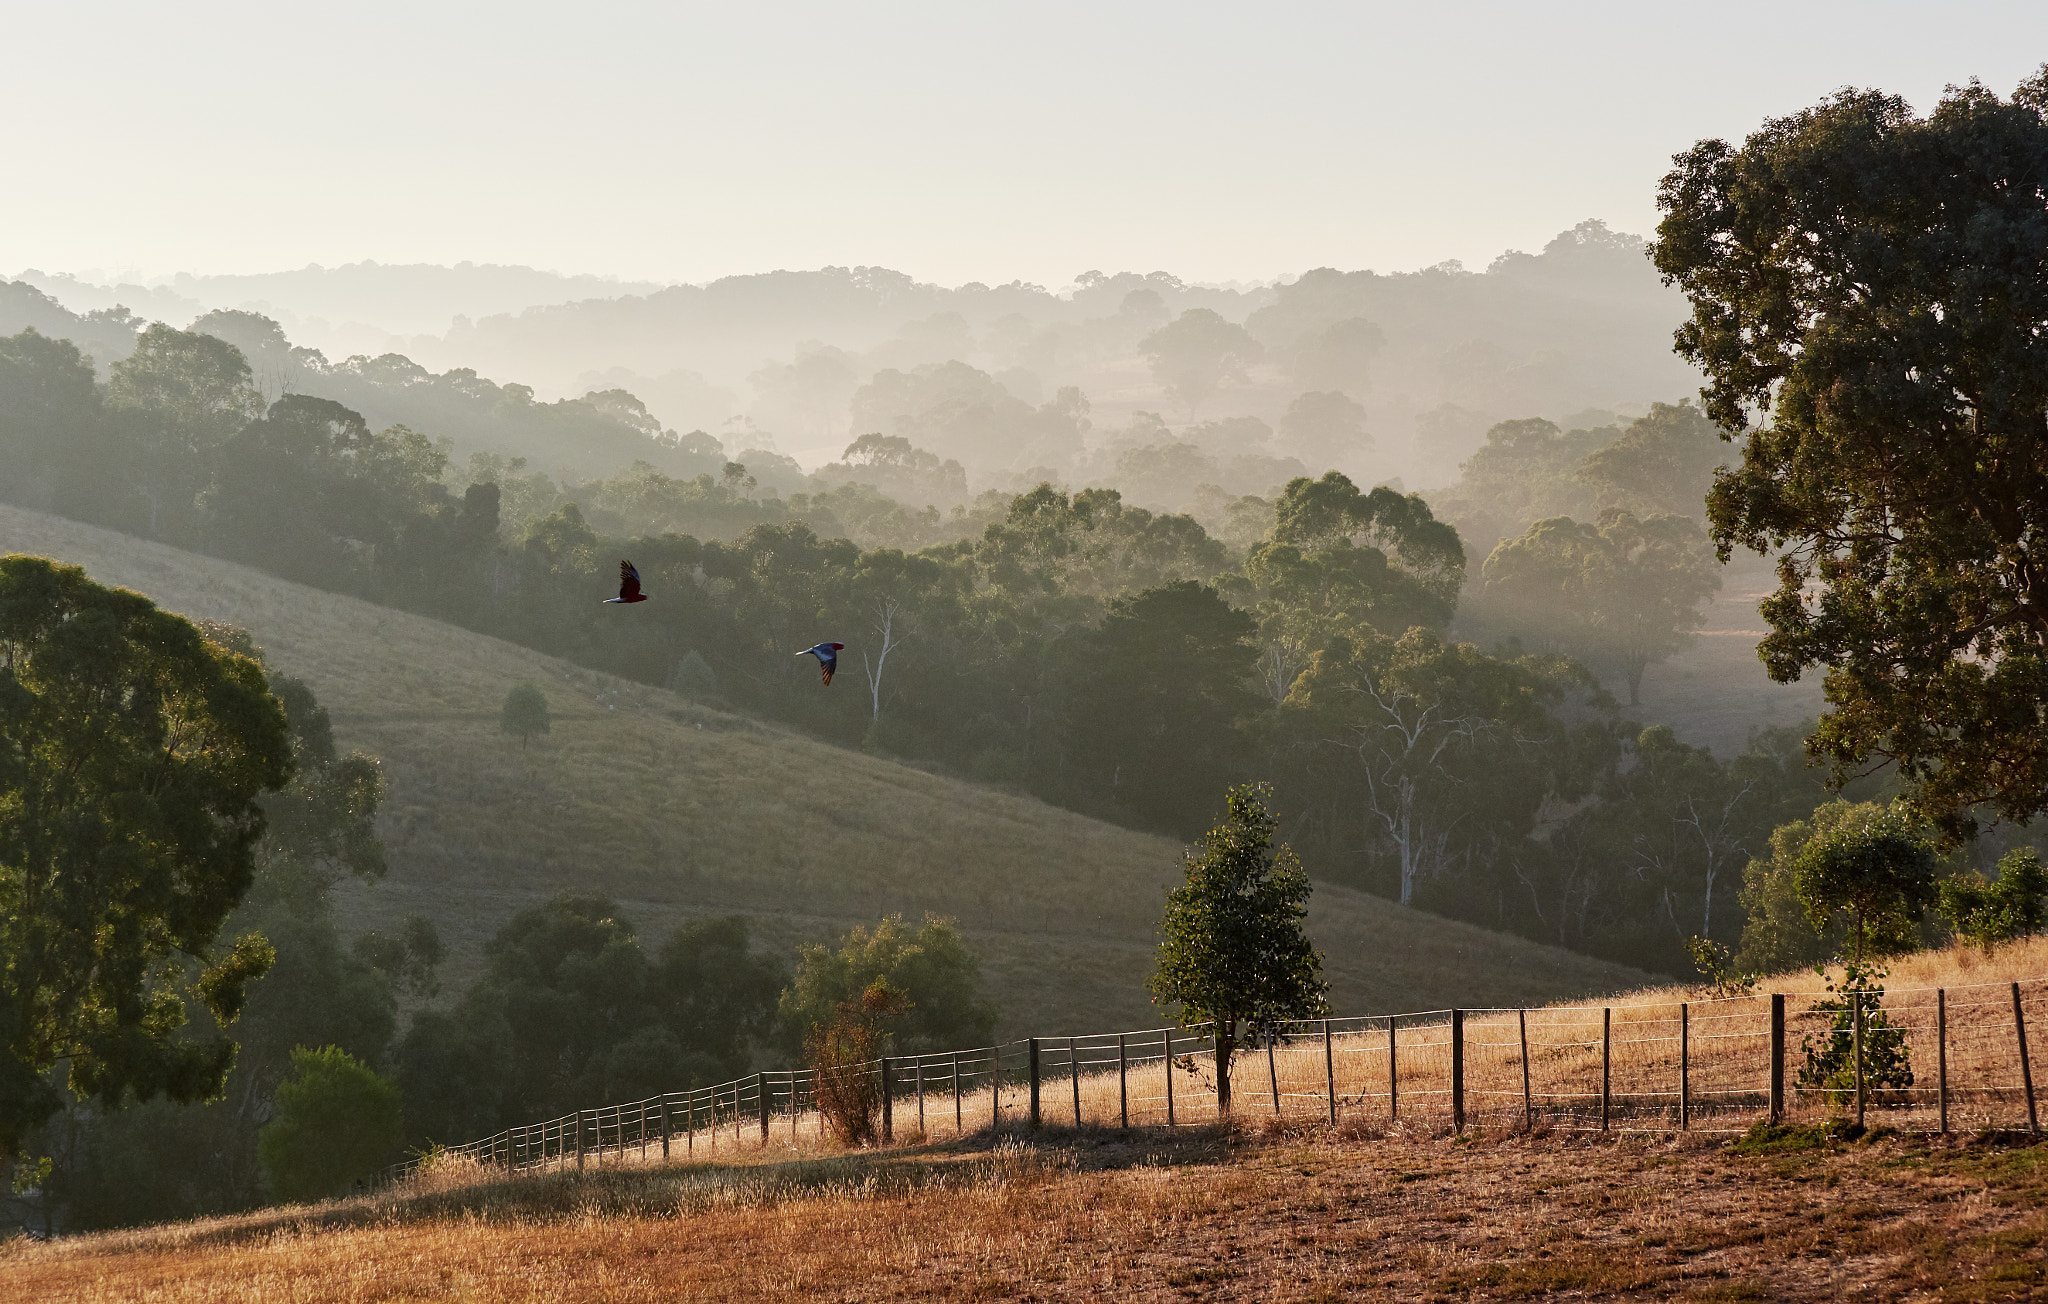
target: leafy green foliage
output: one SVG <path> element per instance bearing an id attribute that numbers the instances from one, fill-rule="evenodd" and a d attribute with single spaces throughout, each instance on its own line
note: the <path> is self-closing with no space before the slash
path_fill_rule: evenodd
<path id="1" fill-rule="evenodd" d="M 905 926 L 900 916 L 889 916 L 870 929 L 855 926 L 833 947 L 813 944 L 800 948 L 797 974 L 780 998 L 779 1017 L 790 1039 L 800 1044 L 814 1029 L 831 1023 L 841 1008 L 880 983 L 907 1002 L 891 1025 L 890 1054 L 918 1054 L 990 1044 L 994 1035 L 995 1012 L 981 997 L 979 962 L 949 921 L 928 917 L 915 930 Z"/>
<path id="2" fill-rule="evenodd" d="M 407 918 L 394 936 L 372 931 L 358 936 L 350 947 L 356 956 L 383 975 L 393 986 L 421 999 L 431 998 L 438 990 L 436 971 L 445 954 L 439 932 L 431 919 L 416 915 Z"/>
<path id="3" fill-rule="evenodd" d="M 515 915 L 485 946 L 486 971 L 449 1011 L 429 1010 L 417 1015 L 396 1051 L 396 1075 L 407 1102 L 409 1135 L 413 1140 L 454 1141 L 503 1125 L 564 1112 L 596 1100 L 637 1099 L 685 1086 L 723 1080 L 744 1071 L 755 1043 L 769 1028 L 784 973 L 779 963 L 751 952 L 744 919 L 697 920 L 676 930 L 650 959 L 633 926 L 609 899 L 567 893 Z"/>
<path id="4" fill-rule="evenodd" d="M 873 1062 L 890 1051 L 890 1027 L 916 1008 L 905 993 L 891 985 L 887 977 L 876 977 L 862 990 L 835 1005 L 827 1018 L 812 1024 L 803 1039 L 805 1064 L 814 1071 L 814 1095 L 818 1108 L 842 1145 L 868 1145 L 877 1140 L 882 1087 Z"/>
<path id="5" fill-rule="evenodd" d="M 1988 883 L 1974 875 L 1955 875 L 1941 882 L 1937 908 L 1953 930 L 1989 953 L 1999 945 L 2040 931 L 2048 911 L 2048 868 L 2037 851 L 2030 847 L 2014 849 L 1999 860 L 1997 877 Z"/>
<path id="6" fill-rule="evenodd" d="M 1852 958 L 1860 965 L 1868 948 L 1879 955 L 1911 948 L 1914 921 L 1936 899 L 1938 861 L 1932 844 L 1907 812 L 1895 806 L 1875 809 L 1862 818 L 1816 834 L 1800 853 L 1794 865 L 1794 885 L 1811 925 L 1822 928 L 1839 910 L 1851 915 Z"/>
<path id="7" fill-rule="evenodd" d="M 1315 655 L 1290 690 L 1279 729 L 1296 745 L 1293 779 L 1302 802 L 1314 813 L 1321 838 L 1382 849 L 1391 872 L 1373 885 L 1406 903 L 1473 853 L 1527 836 L 1547 793 L 1574 790 L 1575 732 L 1552 713 L 1573 686 L 1573 668 L 1538 658 L 1500 660 L 1417 627 L 1396 640 L 1367 630 L 1350 639 L 1336 638 Z"/>
<path id="8" fill-rule="evenodd" d="M 401 1108 L 398 1088 L 339 1048 L 330 1046 L 319 1049 L 296 1048 L 291 1054 L 292 1074 L 276 1089 L 274 1118 L 259 1131 L 258 1149 L 265 1180 L 276 1197 L 286 1201 L 308 1201 L 345 1192 L 351 1183 L 369 1177 L 395 1156 L 401 1132 Z"/>
<path id="9" fill-rule="evenodd" d="M 1916 804 L 1952 841 L 1969 833 L 1980 804 L 2016 821 L 2048 810 L 2048 629 L 2042 543 L 2048 531 L 2048 169 L 2048 71 L 2003 100 L 1977 84 L 1951 88 L 1925 118 L 1880 91 L 1845 90 L 1816 106 L 1767 123 L 1739 148 L 1710 139 L 1685 152 L 1662 184 L 1655 264 L 1692 299 L 1693 317 L 1677 334 L 1678 351 L 1707 371 L 1706 413 L 1730 434 L 1749 432 L 1741 466 L 1718 480 L 1708 502 L 1713 535 L 1724 556 L 1737 546 L 1779 553 L 1780 588 L 1761 608 L 1772 630 L 1760 648 L 1772 676 L 1784 682 L 1823 665 L 1831 705 L 1810 745 L 1846 776 L 1874 755 L 1894 761 Z"/>
<path id="10" fill-rule="evenodd" d="M 1311 885 L 1296 855 L 1283 844 L 1275 847 L 1272 787 L 1262 783 L 1233 787 L 1226 796 L 1226 816 L 1185 859 L 1185 882 L 1170 892 L 1162 920 L 1159 966 L 1149 985 L 1155 1002 L 1176 1006 L 1182 1024 L 1215 1023 L 1219 1107 L 1229 1108 L 1229 1065 L 1241 1023 L 1248 1038 L 1264 1034 L 1283 1022 L 1327 1013 L 1327 986 L 1321 978 L 1321 958 L 1302 928 Z"/>
<path id="11" fill-rule="evenodd" d="M 508 690 L 501 709 L 499 727 L 501 731 L 519 739 L 523 748 L 534 735 L 549 733 L 550 719 L 546 696 L 538 686 L 528 682 L 521 682 Z"/>
<path id="12" fill-rule="evenodd" d="M 234 1032 L 239 1051 L 217 1097 L 196 1105 L 148 1102 L 119 1109 L 75 1109 L 41 1133 L 63 1156 L 56 1189 L 73 1226 L 106 1226 L 221 1213 L 249 1206 L 264 1197 L 256 1139 L 296 1047 L 334 1045 L 368 1065 L 382 1059 L 397 1023 L 393 985 L 405 977 L 384 972 L 343 941 L 333 922 L 329 893 L 345 874 L 373 882 L 385 867 L 373 825 L 384 787 L 372 758 L 337 754 L 328 717 L 304 683 L 271 673 L 270 689 L 284 708 L 294 764 L 291 782 L 260 797 L 268 819 L 256 853 L 254 883 L 222 931 L 259 933 L 274 948 L 275 958 L 261 978 L 250 982 Z M 219 650 L 260 662 L 263 654 L 243 630 L 206 621 L 201 634 Z M 193 1033 L 205 1033 L 214 1018 L 209 1010 L 193 1020 Z"/>
<path id="13" fill-rule="evenodd" d="M 293 771 L 286 719 L 255 661 L 218 650 L 191 625 L 133 593 L 96 586 L 77 568 L 19 555 L 0 558 L 0 928 L 5 930 L 0 996 L 0 1153 L 11 1153 L 61 1102 L 46 1073 L 63 1061 L 71 1088 L 111 1107 L 131 1098 L 202 1099 L 219 1091 L 235 1054 L 229 1039 L 179 1037 L 190 995 L 225 1023 L 240 1013 L 246 985 L 269 965 L 269 946 L 247 937 L 223 953 L 215 944 L 227 917 L 252 883 L 264 824 L 258 794 L 284 785 Z"/>
<path id="14" fill-rule="evenodd" d="M 1243 762 L 1246 750 L 1236 724 L 1256 709 L 1256 700 L 1245 687 L 1251 670 L 1256 621 L 1226 604 L 1213 589 L 1188 580 L 1114 601 L 1099 630 L 1085 640 L 1072 687 L 1071 749 L 1083 783 L 1143 822 L 1178 829 L 1194 826 L 1201 812 L 1195 793 L 1224 786 Z"/>
<path id="15" fill-rule="evenodd" d="M 1632 422 L 1619 439 L 1587 455 L 1574 474 L 1599 492 L 1604 502 L 1626 507 L 1640 515 L 1699 516 L 1717 471 L 1738 458 L 1717 427 L 1690 402 L 1674 405 L 1654 402 L 1648 414 Z"/>
<path id="16" fill-rule="evenodd" d="M 1816 806 L 1807 818 L 1792 820 L 1770 830 L 1766 855 L 1760 855 L 1745 866 L 1741 899 L 1746 915 L 1736 962 L 1749 972 L 1776 973 L 1814 964 L 1840 951 L 1846 936 L 1846 922 L 1838 919 L 1816 928 L 1798 892 L 1797 867 L 1800 856 L 1817 834 L 1832 833 L 1873 818 L 1881 809 L 1876 803 L 1852 803 L 1839 799 Z"/>
<path id="17" fill-rule="evenodd" d="M 1812 1004 L 1810 1011 L 1828 1016 L 1829 1026 L 1818 1038 L 1802 1033 L 1801 1048 L 1804 1061 L 1797 1078 L 1801 1086 L 1821 1090 L 1831 1103 L 1840 1104 L 1853 1098 L 1856 1079 L 1855 1025 L 1860 1006 L 1862 1021 L 1862 1067 L 1865 1092 L 1912 1087 L 1914 1080 L 1905 1028 L 1894 1025 L 1882 1007 L 1884 969 L 1852 959 L 1839 980 L 1827 978 L 1826 990 L 1833 995 Z M 1824 965 L 1816 971 L 1826 977 Z"/>
<path id="18" fill-rule="evenodd" d="M 1592 663 L 1616 666 L 1627 682 L 1631 707 L 1639 702 L 1641 680 L 1647 667 L 1683 649 L 1706 620 L 1703 605 L 1720 587 L 1720 576 L 1697 525 L 1688 517 L 1657 516 L 1642 520 L 1620 508 L 1609 508 L 1594 525 L 1562 517 L 1538 522 L 1520 537 L 1500 544 L 1484 562 L 1485 592 L 1491 620 L 1527 637 L 1539 646 L 1559 648 Z"/>
<path id="19" fill-rule="evenodd" d="M 1687 950 L 1698 973 L 1707 980 L 1708 988 L 1715 997 L 1723 998 L 1752 995 L 1758 985 L 1758 975 L 1739 972 L 1730 948 L 1710 939 L 1696 936 L 1688 941 Z"/>

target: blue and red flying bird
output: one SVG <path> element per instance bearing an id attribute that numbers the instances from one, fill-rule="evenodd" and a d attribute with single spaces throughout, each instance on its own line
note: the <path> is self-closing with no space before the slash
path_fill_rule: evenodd
<path id="1" fill-rule="evenodd" d="M 621 561 L 620 566 L 621 575 L 619 593 L 617 597 L 604 600 L 605 603 L 635 603 L 647 600 L 647 596 L 641 592 L 641 581 L 637 571 L 630 561 Z"/>
<path id="2" fill-rule="evenodd" d="M 826 642 L 793 654 L 797 656 L 811 655 L 817 658 L 821 667 L 821 676 L 823 684 L 829 687 L 836 667 L 837 653 L 845 647 L 844 643 L 834 642 Z"/>

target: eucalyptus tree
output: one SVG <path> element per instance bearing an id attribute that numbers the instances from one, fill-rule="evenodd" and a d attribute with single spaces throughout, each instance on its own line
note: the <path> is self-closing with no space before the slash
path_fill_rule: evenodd
<path id="1" fill-rule="evenodd" d="M 1830 706 L 1809 746 L 1845 777 L 1879 757 L 1894 762 L 1915 806 L 1952 839 L 1968 834 L 1980 807 L 2017 820 L 2048 812 L 2048 424 L 2048 67 L 2003 99 L 1977 84 L 1952 89 L 1923 117 L 1893 94 L 1847 89 L 1806 110 L 1767 122 L 1740 146 L 1706 139 L 1679 156 L 1662 183 L 1655 265 L 1692 300 L 1692 317 L 1677 333 L 1677 351 L 1706 371 L 1705 410 L 1729 437 L 1747 434 L 1740 466 L 1718 478 L 1707 503 L 1713 536 L 1724 558 L 1737 546 L 1779 554 L 1780 587 L 1761 607 L 1770 628 L 1759 653 L 1780 682 L 1824 666 Z"/>
<path id="2" fill-rule="evenodd" d="M 71 1090 L 111 1107 L 141 1097 L 193 1102 L 218 1094 L 235 1058 L 235 1043 L 226 1036 L 181 1036 L 188 1000 L 201 1004 L 223 1025 L 240 1014 L 248 984 L 269 968 L 274 952 L 259 934 L 220 946 L 222 926 L 251 885 L 266 822 L 259 794 L 284 787 L 292 774 L 292 743 L 285 714 L 256 661 L 216 646 L 189 622 L 128 591 L 101 587 L 77 567 L 15 554 L 0 559 L 0 949 L 0 1153 L 11 1157 L 28 1131 L 55 1113 L 62 1100 L 48 1073 L 61 1064 Z"/>

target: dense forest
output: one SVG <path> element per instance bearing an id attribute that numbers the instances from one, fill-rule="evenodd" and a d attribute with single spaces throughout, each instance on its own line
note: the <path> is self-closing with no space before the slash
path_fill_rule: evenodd
<path id="1" fill-rule="evenodd" d="M 791 722 L 836 741 L 948 769 L 1139 827 L 1192 836 L 1228 783 L 1253 775 L 1279 784 L 1290 838 L 1316 873 L 1426 908 L 1664 972 L 1683 970 L 1690 936 L 1735 939 L 1740 871 L 1772 829 L 1822 798 L 1791 733 L 1759 737 L 1750 755 L 1723 758 L 1632 722 L 1604 684 L 1633 689 L 1644 666 L 1682 646 L 1719 576 L 1686 506 L 1699 501 L 1727 447 L 1694 408 L 1659 404 L 1635 422 L 1568 431 L 1535 417 L 1496 424 L 1441 502 L 1460 505 L 1464 536 L 1419 495 L 1357 485 L 1339 471 L 1293 476 L 1268 494 L 1222 494 L 1208 521 L 1131 505 L 1115 488 L 993 490 L 955 511 L 911 510 L 886 493 L 959 474 L 905 435 L 863 435 L 837 465 L 784 495 L 638 415 L 629 394 L 542 406 L 514 385 L 462 391 L 431 382 L 400 386 L 410 423 L 383 426 L 313 384 L 360 401 L 362 375 L 310 362 L 267 399 L 262 369 L 293 365 L 289 345 L 260 317 L 214 313 L 187 331 L 152 324 L 103 376 L 77 345 L 30 330 L 0 344 L 0 493 L 10 500 L 257 565 L 288 578 L 433 615 L 716 704 Z M 608 423 L 626 466 L 601 479 L 561 482 L 494 451 L 455 464 L 436 428 L 445 409 L 513 433 Z M 601 606 L 621 556 L 633 559 L 655 601 L 633 609 Z M 831 691 L 789 653 L 825 637 L 849 644 Z"/>

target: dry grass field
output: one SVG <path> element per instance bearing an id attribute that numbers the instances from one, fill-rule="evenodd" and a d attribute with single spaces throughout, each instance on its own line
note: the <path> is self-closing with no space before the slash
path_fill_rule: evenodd
<path id="1" fill-rule="evenodd" d="M 1338 1126 L 1265 1112 L 1255 1054 L 1240 1068 L 1241 1105 L 1231 1126 L 1062 1127 L 1062 1093 L 1051 1083 L 1047 1127 L 1027 1133 L 1012 1111 L 998 1129 L 845 1154 L 803 1138 L 672 1152 L 515 1175 L 461 1160 L 440 1164 L 380 1195 L 60 1241 L 0 1241 L 0 1297 L 83 1303 L 486 1301 L 490 1302 L 1024 1300 L 1488 1301 L 1540 1298 L 1712 1301 L 2000 1301 L 2048 1297 L 2048 1147 L 2013 1115 L 1963 1121 L 1947 1136 L 1930 1133 L 1927 1114 L 1881 1108 L 1867 1133 L 1824 1124 L 1827 1107 L 1809 1096 L 1787 1127 L 1731 1135 L 1642 1116 L 1612 1134 L 1489 1115 L 1454 1137 L 1438 1105 L 1388 1119 L 1380 1101 L 1347 1098 Z M 2048 938 L 1990 955 L 1955 949 L 1909 958 L 1893 976 L 1962 993 L 2026 978 L 2030 1022 L 2048 1014 L 2041 976 Z M 1960 1076 L 2011 1076 L 2013 1043 L 1955 1037 L 1950 1066 Z M 1642 990 L 1613 998 L 1638 1028 L 1688 991 Z M 1767 983 L 1803 1008 L 1820 985 L 1787 975 Z M 1577 1010 L 1532 1011 L 1563 1027 Z M 1084 1083 L 1089 1103 L 1102 1100 L 1100 1079 Z M 1302 1083 L 1283 1070 L 1283 1094 Z"/>
<path id="2" fill-rule="evenodd" d="M 982 958 L 1004 1036 L 1154 1023 L 1143 993 L 1165 889 L 1178 878 L 1180 847 L 1021 797 L 824 745 L 787 729 L 703 708 L 665 692 L 613 679 L 443 623 L 299 586 L 254 570 L 41 514 L 0 505 L 0 552 L 31 552 L 82 565 L 97 580 L 141 591 L 171 610 L 246 626 L 276 666 L 309 682 L 332 713 L 340 742 L 381 756 L 391 788 L 381 824 L 392 872 L 377 886 L 345 886 L 337 899 L 347 929 L 383 926 L 414 912 L 434 918 L 453 952 L 443 986 L 468 981 L 483 941 L 516 910 L 565 888 L 610 893 L 650 937 L 693 915 L 745 913 L 764 943 L 785 952 L 892 912 L 953 916 Z M 1410 911 L 1359 892 L 1323 885 L 1312 900 L 1309 928 L 1324 950 L 1336 1008 L 1348 1012 L 1468 1004 L 1536 1003 L 1641 985 L 1646 974 Z M 506 689 L 525 678 L 545 687 L 555 719 L 553 732 L 523 752 L 495 724 Z"/>
<path id="3" fill-rule="evenodd" d="M 1125 1134 L 1057 1132 L 824 1160 L 612 1170 L 383 1197 L 55 1242 L 0 1244 L 0 1294 L 54 1304 L 505 1302 L 1028 1300 L 1448 1301 L 1559 1298 L 1798 1301 L 2025 1300 L 2048 1292 L 2048 1147 L 2023 1138 L 1789 1135 L 1753 1154 L 1701 1136 L 1482 1132 L 1464 1139 L 1352 1129 L 1247 1127 Z"/>

